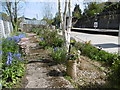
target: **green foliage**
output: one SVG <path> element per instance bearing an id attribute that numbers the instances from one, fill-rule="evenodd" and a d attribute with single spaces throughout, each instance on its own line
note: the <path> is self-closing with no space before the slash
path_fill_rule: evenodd
<path id="1" fill-rule="evenodd" d="M 15 44 L 15 41 L 11 41 L 7 39 L 3 39 L 2 42 L 2 46 L 3 50 L 2 48 L 3 53 L 5 53 L 6 55 L 7 52 L 16 53 L 18 52 L 19 48 L 16 42 Z"/>
<path id="2" fill-rule="evenodd" d="M 6 21 L 10 20 L 9 16 L 5 13 L 1 13 L 3 14 L 0 14 L 1 17 L 2 15 L 2 19 L 5 21 Z"/>
<path id="3" fill-rule="evenodd" d="M 41 34 L 42 31 L 46 29 L 43 28 L 32 28 L 32 31 L 30 31 L 37 34 L 37 35 Z"/>
<path id="4" fill-rule="evenodd" d="M 117 60 L 118 55 L 116 54 L 109 53 L 102 50 L 98 50 L 98 49 L 89 44 L 78 43 L 74 46 L 77 48 L 80 50 L 81 50 L 81 54 L 86 56 L 94 60 L 105 62 L 107 64 L 111 66 L 114 60 Z"/>
<path id="5" fill-rule="evenodd" d="M 104 8 L 103 7 L 103 12 L 107 12 L 111 11 L 115 12 L 114 11 L 120 10 L 120 2 L 106 2 Z"/>
<path id="6" fill-rule="evenodd" d="M 44 47 L 45 49 L 46 43 L 45 41 L 41 41 L 40 40 L 39 45 Z"/>
<path id="7" fill-rule="evenodd" d="M 56 15 L 54 19 L 53 18 L 53 23 L 51 24 L 56 25 L 59 27 L 60 27 L 60 23 L 61 23 L 59 14 L 57 12 Z"/>
<path id="8" fill-rule="evenodd" d="M 39 28 L 34 28 L 33 27 L 32 32 L 36 33 L 40 36 L 40 40 L 39 45 L 44 47 L 48 46 L 53 47 L 62 47 L 64 43 L 64 40 L 62 36 L 60 35 L 58 35 L 58 31 L 56 30 L 45 29 Z"/>
<path id="9" fill-rule="evenodd" d="M 120 85 L 119 87 L 120 83 L 120 60 L 118 59 L 119 60 L 114 60 L 114 61 L 111 68 L 112 71 L 111 72 L 109 78 L 111 80 L 111 84 L 116 86 L 115 87 L 115 88 L 119 88 L 120 90 Z"/>
<path id="10" fill-rule="evenodd" d="M 111 79 L 111 84 L 112 84 L 114 88 L 119 88 L 120 90 L 120 85 L 119 87 L 120 83 L 120 60 L 118 56 L 118 54 L 114 54 L 106 52 L 102 50 L 99 50 L 96 48 L 87 43 L 88 44 L 78 43 L 75 45 L 76 48 L 81 50 L 81 54 L 86 56 L 92 59 L 93 60 L 101 61 L 105 63 L 111 67 L 111 71 L 108 78 L 109 78 L 110 81 Z"/>
<path id="11" fill-rule="evenodd" d="M 71 13 L 73 13 L 73 17 L 77 17 L 75 18 L 79 19 L 81 18 L 81 10 L 79 6 L 79 5 L 76 4 L 73 12 Z"/>
<path id="12" fill-rule="evenodd" d="M 79 54 L 76 48 L 75 47 L 71 47 L 70 50 L 70 51 L 67 58 L 69 60 L 74 60 L 78 59 L 78 55 L 79 57 L 78 53 Z"/>
<path id="13" fill-rule="evenodd" d="M 66 54 L 67 54 L 65 49 L 63 48 L 55 47 L 52 52 L 51 55 L 53 59 L 56 63 L 65 63 L 66 61 Z"/>
<path id="14" fill-rule="evenodd" d="M 20 55 L 19 50 L 20 52 L 19 47 L 16 42 L 7 38 L 8 39 L 3 39 L 2 42 L 2 83 L 1 81 L 3 88 L 11 88 L 21 79 L 24 74 L 25 68 L 24 64 L 24 60 L 22 58 L 21 53 Z"/>
<path id="15" fill-rule="evenodd" d="M 42 34 L 42 35 L 39 36 L 45 40 L 39 41 L 42 42 L 46 42 L 44 44 L 45 46 L 56 47 L 62 47 L 64 43 L 64 42 L 63 38 L 59 35 L 57 34 L 57 30 L 44 30 Z"/>
<path id="16" fill-rule="evenodd" d="M 94 16 L 95 13 L 100 13 L 101 12 L 103 8 L 99 6 L 100 5 L 95 2 L 90 2 L 89 4 L 88 2 L 88 6 L 84 9 L 84 15 L 88 16 L 89 17 Z"/>
<path id="17" fill-rule="evenodd" d="M 47 22 L 48 25 L 52 25 L 53 21 L 54 20 L 46 17 L 45 16 L 42 20 Z"/>
<path id="18" fill-rule="evenodd" d="M 5 66 L 5 67 L 2 71 L 2 83 L 3 87 L 10 88 L 14 86 L 12 85 L 15 85 L 18 81 L 20 79 L 20 77 L 21 79 L 24 74 L 25 67 L 23 63 L 22 65 L 23 62 L 21 62 L 18 60 L 16 60 L 14 59 L 12 64 L 9 66 Z M 18 61 L 17 62 L 17 63 L 14 62 Z"/>

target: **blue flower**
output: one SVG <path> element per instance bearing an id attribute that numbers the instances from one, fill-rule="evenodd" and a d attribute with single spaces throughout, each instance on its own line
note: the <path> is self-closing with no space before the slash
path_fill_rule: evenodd
<path id="1" fill-rule="evenodd" d="M 12 63 L 13 58 L 12 57 L 12 53 L 10 52 L 8 52 L 7 60 L 6 64 L 9 65 Z"/>
<path id="2" fill-rule="evenodd" d="M 42 37 L 39 39 L 42 41 L 45 39 Z"/>
<path id="3" fill-rule="evenodd" d="M 10 52 L 7 53 L 9 54 L 7 55 L 12 56 L 12 53 Z"/>
<path id="4" fill-rule="evenodd" d="M 7 37 L 7 40 L 13 40 L 13 38 L 11 37 Z"/>
<path id="5" fill-rule="evenodd" d="M 0 50 L 0 55 L 2 55 L 2 50 Z"/>
<path id="6" fill-rule="evenodd" d="M 17 53 L 18 54 L 14 54 L 13 56 L 18 59 L 21 59 L 21 54 Z"/>
<path id="7" fill-rule="evenodd" d="M 19 36 L 13 36 L 12 38 L 15 42 L 19 42 L 20 40 Z"/>
<path id="8" fill-rule="evenodd" d="M 0 41 L 0 44 L 2 44 L 2 41 Z"/>
<path id="9" fill-rule="evenodd" d="M 54 49 L 55 53 L 58 49 L 56 46 Z"/>
<path id="10" fill-rule="evenodd" d="M 25 34 L 20 34 L 19 36 L 20 40 L 21 38 L 25 38 L 26 37 Z"/>

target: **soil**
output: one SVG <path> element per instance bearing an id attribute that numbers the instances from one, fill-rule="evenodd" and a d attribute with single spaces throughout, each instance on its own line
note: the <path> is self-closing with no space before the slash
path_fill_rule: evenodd
<path id="1" fill-rule="evenodd" d="M 34 34 L 30 33 L 27 33 L 29 40 L 29 44 L 28 42 L 29 47 L 29 51 L 27 55 L 26 56 L 26 60 L 27 58 L 28 62 L 26 65 L 26 73 L 25 78 L 27 78 L 23 80 L 24 82 L 22 86 L 24 86 L 21 88 L 74 88 L 74 86 L 73 84 L 77 85 L 78 88 L 100 88 L 108 86 L 107 77 L 107 73 L 109 69 L 103 66 L 100 62 L 94 61 L 91 60 L 83 56 L 80 57 L 81 59 L 79 63 L 77 65 L 77 79 L 72 81 L 72 83 L 68 80 L 64 78 L 65 76 L 66 67 L 63 65 L 59 64 L 55 64 L 51 57 L 49 55 L 49 51 L 47 50 L 42 49 L 39 45 L 39 41 L 38 37 Z"/>

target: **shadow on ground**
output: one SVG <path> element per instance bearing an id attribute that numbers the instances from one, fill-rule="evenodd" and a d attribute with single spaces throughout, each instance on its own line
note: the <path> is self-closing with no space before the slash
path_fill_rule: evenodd
<path id="1" fill-rule="evenodd" d="M 106 43 L 104 44 L 95 44 L 95 46 L 99 46 L 103 48 L 113 48 L 120 47 L 119 45 L 112 43 Z"/>

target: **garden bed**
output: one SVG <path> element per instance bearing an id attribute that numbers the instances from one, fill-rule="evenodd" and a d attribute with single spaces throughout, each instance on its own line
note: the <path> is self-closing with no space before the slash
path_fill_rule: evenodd
<path id="1" fill-rule="evenodd" d="M 1 45 L 2 47 L 2 51 L 1 49 L 2 53 L 2 80 L 1 84 L 2 82 L 2 87 L 5 88 L 11 88 L 15 85 L 20 82 L 21 78 L 24 76 L 25 68 L 25 64 L 24 66 L 25 60 L 24 61 L 23 56 L 20 49 L 18 45 L 18 43 L 21 39 L 22 38 L 26 37 L 25 34 L 17 33 L 16 35 L 9 37 L 5 39 L 2 39 Z"/>

